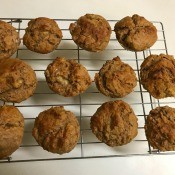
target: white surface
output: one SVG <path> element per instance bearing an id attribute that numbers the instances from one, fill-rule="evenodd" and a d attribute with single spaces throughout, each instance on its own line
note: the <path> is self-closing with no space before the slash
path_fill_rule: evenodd
<path id="1" fill-rule="evenodd" d="M 154 21 L 161 21 L 164 25 L 168 49 L 169 54 L 175 54 L 174 45 L 175 47 L 175 26 L 173 14 L 175 7 L 175 1 L 171 0 L 167 1 L 163 0 L 149 0 L 145 1 L 137 0 L 133 1 L 129 0 L 120 0 L 122 1 L 114 0 L 77 0 L 71 1 L 65 0 L 61 1 L 55 0 L 37 0 L 33 1 L 29 0 L 8 0 L 1 2 L 0 9 L 0 17 L 31 17 L 46 16 L 52 18 L 77 18 L 86 13 L 94 13 L 99 14 L 108 19 L 120 19 L 128 15 L 136 13 L 144 16 L 148 19 Z M 97 159 L 88 159 L 56 161 L 21 163 L 0 164 L 0 174 L 5 175 L 16 174 L 20 175 L 21 174 L 59 174 L 63 175 L 68 174 L 99 174 L 103 175 L 110 174 L 110 175 L 117 174 L 144 174 L 142 175 L 151 174 L 163 174 L 174 174 L 173 168 L 175 159 L 175 155 L 165 156 L 142 156 L 124 157 Z"/>
<path id="2" fill-rule="evenodd" d="M 175 156 L 157 156 L 151 156 L 145 157 L 132 157 L 122 158 L 124 157 L 118 158 L 94 159 L 74 160 L 52 161 L 39 162 L 21 163 L 8 164 L 0 165 L 0 173 L 3 175 L 9 175 L 13 174 L 18 175 L 46 175 L 44 174 L 53 175 L 128 175 L 126 174 L 135 175 L 174 175 L 174 166 Z"/>

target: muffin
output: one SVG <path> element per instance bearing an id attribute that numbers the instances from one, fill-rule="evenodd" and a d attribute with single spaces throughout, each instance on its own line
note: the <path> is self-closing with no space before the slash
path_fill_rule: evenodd
<path id="1" fill-rule="evenodd" d="M 150 111 L 145 123 L 145 131 L 147 139 L 149 143 L 154 149 L 158 149 L 161 151 L 174 151 L 175 149 L 175 108 L 173 108 L 166 106 L 162 106 L 164 107 L 158 107 Z"/>
<path id="2" fill-rule="evenodd" d="M 45 75 L 47 83 L 51 90 L 62 96 L 69 97 L 75 96 L 83 92 L 89 87 L 91 83 L 91 79 L 88 73 L 88 72 L 84 66 L 76 62 L 75 60 L 71 59 L 66 60 L 66 59 L 61 57 L 57 57 L 51 64 L 49 64 L 45 72 Z"/>
<path id="3" fill-rule="evenodd" d="M 16 32 L 16 29 L 11 25 L 3 21 L 0 21 L 0 59 L 7 58 L 8 58 L 14 54 L 17 50 L 20 43 L 20 40 L 18 32 Z"/>
<path id="4" fill-rule="evenodd" d="M 124 145 L 132 141 L 133 138 L 136 137 L 138 124 L 137 123 L 137 118 L 134 113 L 131 107 L 126 103 L 123 101 L 119 100 L 117 101 L 112 101 L 104 103 L 99 107 L 95 113 L 91 118 L 91 122 L 90 124 L 92 131 L 98 139 L 106 144 L 111 147 Z"/>
<path id="5" fill-rule="evenodd" d="M 51 19 L 44 17 L 38 17 L 40 18 L 32 19 L 33 20 L 29 21 L 28 26 L 26 29 L 26 31 L 23 38 L 23 43 L 29 50 L 40 53 L 45 54 L 51 52 L 56 49 L 60 42 L 62 38 L 62 33 L 57 23 L 52 19 Z"/>
<path id="6" fill-rule="evenodd" d="M 155 26 L 150 22 L 143 17 L 135 14 L 131 17 L 128 16 L 122 19 L 115 24 L 114 30 L 116 34 L 116 37 L 120 44 L 126 49 L 132 51 L 142 51 L 147 49 L 151 47 L 156 42 L 157 38 L 157 30 Z"/>
<path id="7" fill-rule="evenodd" d="M 24 100 L 25 100 L 31 96 L 32 96 L 36 87 L 37 83 L 36 75 L 33 69 L 27 64 L 23 61 L 19 59 L 8 58 L 6 59 L 1 59 L 0 62 L 0 100 L 7 102 L 16 102 L 18 103 Z"/>
<path id="8" fill-rule="evenodd" d="M 85 15 L 80 17 L 75 23 L 71 23 L 69 29 L 72 36 L 73 41 L 80 47 L 88 51 L 97 52 L 104 50 L 107 46 L 109 42 L 111 33 L 111 28 L 109 24 L 106 19 L 99 15 L 91 14 L 87 14 Z"/>
<path id="9" fill-rule="evenodd" d="M 158 55 L 151 55 L 146 58 L 141 65 L 140 76 L 143 87 L 154 97 L 158 99 L 164 98 L 167 97 L 174 97 L 175 95 L 175 61 L 173 57 L 173 56 L 162 54 Z"/>
<path id="10" fill-rule="evenodd" d="M 95 80 L 94 80 L 99 91 L 103 94 L 110 97 L 115 98 L 115 97 L 120 98 L 125 96 L 132 92 L 134 88 L 137 84 L 137 80 L 136 75 L 133 69 L 127 64 L 121 61 L 119 57 L 116 57 L 112 59 L 114 60 L 107 61 L 100 70 L 99 73 L 96 73 L 95 78 Z"/>
<path id="11" fill-rule="evenodd" d="M 49 151 L 49 152 L 61 154 L 70 152 L 76 145 L 79 139 L 80 133 L 80 128 L 79 123 L 77 119 L 73 113 L 69 111 L 66 111 L 63 106 L 59 106 L 57 107 L 53 107 L 40 113 L 38 117 L 35 120 L 35 122 L 33 130 L 33 135 L 36 140 L 41 147 L 45 150 Z"/>
<path id="12" fill-rule="evenodd" d="M 23 116 L 17 108 L 13 106 L 1 106 L 0 109 L 0 159 L 5 158 L 9 156 L 15 151 L 18 149 L 22 141 L 24 128 L 24 120 Z"/>

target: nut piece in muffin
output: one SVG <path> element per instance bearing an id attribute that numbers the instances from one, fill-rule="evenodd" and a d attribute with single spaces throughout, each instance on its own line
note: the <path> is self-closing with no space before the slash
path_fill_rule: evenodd
<path id="1" fill-rule="evenodd" d="M 49 64 L 45 72 L 45 74 L 46 80 L 50 89 L 58 94 L 66 97 L 70 97 L 75 96 L 83 92 L 89 87 L 91 83 L 91 79 L 88 73 L 88 72 L 84 66 L 76 62 L 75 60 L 71 59 L 66 59 L 61 57 L 57 57 L 51 64 Z"/>
<path id="2" fill-rule="evenodd" d="M 49 152 L 61 154 L 70 152 L 76 145 L 79 139 L 80 133 L 80 128 L 79 123 L 77 119 L 73 113 L 69 111 L 66 111 L 63 106 L 59 106 L 57 107 L 53 107 L 40 113 L 38 117 L 35 120 L 35 122 L 33 130 L 33 135 L 36 140 L 41 147 L 45 150 L 49 151 Z"/>
<path id="3" fill-rule="evenodd" d="M 24 128 L 24 120 L 23 116 L 17 108 L 13 106 L 1 106 L 0 109 L 0 159 L 5 158 L 9 156 L 18 149 L 22 141 Z"/>
<path id="4" fill-rule="evenodd" d="M 99 73 L 96 73 L 95 78 L 95 82 L 98 89 L 101 93 L 107 96 L 109 96 L 113 98 L 119 98 L 123 97 L 132 92 L 137 83 L 137 80 L 136 75 L 133 69 L 127 64 L 121 61 L 119 57 L 115 57 L 117 58 L 113 58 L 113 60 L 107 61 L 100 70 Z"/>
<path id="5" fill-rule="evenodd" d="M 132 141 L 133 138 L 136 137 L 138 131 L 137 130 L 138 125 L 137 122 L 137 118 L 134 113 L 131 107 L 126 103 L 120 100 L 116 101 L 112 101 L 104 103 L 98 108 L 96 112 L 91 118 L 91 122 L 90 124 L 92 131 L 98 139 L 106 144 L 111 147 L 124 145 Z"/>
<path id="6" fill-rule="evenodd" d="M 174 97 L 175 95 L 175 60 L 173 57 L 173 56 L 162 54 L 158 55 L 151 55 L 146 58 L 141 65 L 140 76 L 143 87 L 154 97 L 158 99 L 164 98 L 167 97 Z"/>
<path id="7" fill-rule="evenodd" d="M 44 54 L 51 52 L 56 49 L 60 42 L 62 38 L 62 33 L 57 23 L 52 19 L 51 19 L 44 17 L 38 17 L 40 18 L 32 19 L 33 20 L 29 21 L 28 26 L 26 29 L 25 36 L 24 34 L 23 41 L 24 45 L 30 50 L 36 52 Z"/>
<path id="8" fill-rule="evenodd" d="M 120 44 L 126 49 L 132 51 L 142 51 L 147 49 L 154 45 L 157 39 L 157 30 L 155 26 L 150 22 L 143 17 L 135 14 L 131 17 L 128 16 L 122 19 L 118 22 L 115 25 L 114 30 L 116 34 L 116 37 Z"/>
<path id="9" fill-rule="evenodd" d="M 99 15 L 91 14 L 87 14 L 85 15 L 80 17 L 75 23 L 71 23 L 69 29 L 72 36 L 73 41 L 80 47 L 88 51 L 97 52 L 104 50 L 107 46 L 109 42 L 111 33 L 111 28 L 109 24 L 106 19 Z"/>
<path id="10" fill-rule="evenodd" d="M 0 21 L 0 59 L 7 58 L 8 58 L 14 54 L 17 50 L 20 43 L 20 40 L 18 32 L 16 32 L 16 29 L 11 25 L 3 21 Z"/>
<path id="11" fill-rule="evenodd" d="M 145 131 L 147 139 L 150 144 L 154 149 L 158 149 L 161 151 L 174 151 L 175 149 L 175 108 L 172 108 L 168 106 L 164 106 L 162 107 L 158 107 L 150 111 L 150 112 L 146 120 L 145 127 Z"/>
<path id="12" fill-rule="evenodd" d="M 1 59 L 0 62 L 0 100 L 7 102 L 16 102 L 18 103 L 24 100 L 25 100 L 31 96 L 32 96 L 35 90 L 37 83 L 36 75 L 33 69 L 27 64 L 23 61 L 19 59 L 8 58 L 6 59 Z"/>

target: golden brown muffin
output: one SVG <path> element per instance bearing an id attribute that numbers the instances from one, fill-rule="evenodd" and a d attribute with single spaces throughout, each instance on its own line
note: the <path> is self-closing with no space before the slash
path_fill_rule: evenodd
<path id="1" fill-rule="evenodd" d="M 104 103 L 98 108 L 96 112 L 91 118 L 91 123 L 90 123 L 92 131 L 98 139 L 106 144 L 111 147 L 124 145 L 130 142 L 137 134 L 137 129 L 138 125 L 137 122 L 137 118 L 134 113 L 131 107 L 126 103 L 120 100 L 116 101 L 112 101 Z"/>
<path id="2" fill-rule="evenodd" d="M 40 113 L 38 117 L 36 118 L 33 130 L 33 135 L 39 145 L 43 147 L 43 149 L 53 153 L 56 153 L 61 154 L 70 152 L 76 145 L 79 139 L 80 133 L 80 127 L 77 119 L 73 113 L 69 111 L 64 110 L 64 107 L 60 106 L 56 107 L 53 107 Z"/>
<path id="3" fill-rule="evenodd" d="M 75 23 L 71 23 L 69 29 L 72 36 L 73 41 L 80 47 L 88 51 L 97 52 L 104 50 L 107 46 L 109 42 L 111 33 L 111 28 L 109 24 L 106 19 L 99 15 L 91 14 L 87 14 L 85 15 L 80 17 Z"/>
<path id="4" fill-rule="evenodd" d="M 24 120 L 23 116 L 17 108 L 13 106 L 1 106 L 0 109 L 0 159 L 5 158 L 9 156 L 15 151 L 18 149 L 22 141 L 23 134 L 24 128 Z"/>
<path id="5" fill-rule="evenodd" d="M 150 112 L 146 120 L 145 127 L 145 131 L 147 139 L 150 144 L 154 149 L 158 149 L 161 151 L 174 151 L 175 149 L 175 108 L 173 108 L 166 106 L 162 106 L 164 107 L 158 107 L 150 111 Z"/>
<path id="6" fill-rule="evenodd" d="M 142 51 L 147 49 L 151 47 L 156 42 L 157 38 L 157 30 L 155 26 L 150 22 L 143 17 L 135 14 L 131 17 L 128 16 L 122 19 L 118 22 L 115 25 L 114 30 L 116 34 L 116 37 L 119 42 L 125 49 L 133 51 Z"/>
<path id="7" fill-rule="evenodd" d="M 158 99 L 168 97 L 174 97 L 175 95 L 175 61 L 173 57 L 173 56 L 162 54 L 158 55 L 151 55 L 146 58 L 141 65 L 140 76 L 143 87 L 154 97 Z"/>
<path id="8" fill-rule="evenodd" d="M 78 63 L 74 60 L 70 59 L 66 60 L 66 59 L 61 57 L 57 57 L 51 64 L 49 64 L 45 72 L 45 75 L 49 88 L 60 95 L 67 97 L 70 97 L 75 96 L 83 92 L 89 87 L 91 83 L 91 79 L 88 73 L 88 72 L 84 66 Z"/>
<path id="9" fill-rule="evenodd" d="M 23 61 L 19 59 L 8 58 L 6 59 L 1 59 L 0 62 L 0 100 L 2 100 L 8 102 L 16 102 L 18 103 L 24 100 L 25 100 L 31 96 L 32 96 L 36 88 L 37 82 L 36 75 L 33 69 L 27 64 Z"/>
<path id="10" fill-rule="evenodd" d="M 17 50 L 20 43 L 20 40 L 18 32 L 16 32 L 16 29 L 11 25 L 3 21 L 0 21 L 0 59 L 7 58 L 8 58 L 14 54 Z"/>
<path id="11" fill-rule="evenodd" d="M 133 69 L 127 64 L 121 61 L 119 57 L 115 57 L 117 58 L 113 58 L 113 60 L 107 61 L 100 70 L 99 73 L 96 73 L 95 78 L 95 80 L 94 80 L 99 91 L 103 94 L 107 96 L 109 96 L 113 98 L 119 98 L 123 97 L 132 92 L 134 88 L 137 84 L 137 80 L 136 75 Z"/>
<path id="12" fill-rule="evenodd" d="M 26 29 L 25 36 L 24 34 L 23 40 L 24 46 L 25 44 L 27 48 L 32 51 L 44 54 L 51 52 L 56 49 L 60 42 L 62 38 L 62 33 L 57 23 L 52 19 L 51 19 L 44 17 L 38 17 L 40 18 L 32 19 L 33 20 L 29 21 L 28 26 Z"/>

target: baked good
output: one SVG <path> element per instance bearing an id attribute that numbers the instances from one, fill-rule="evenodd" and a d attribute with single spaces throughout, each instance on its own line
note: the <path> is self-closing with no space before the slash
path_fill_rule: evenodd
<path id="1" fill-rule="evenodd" d="M 175 95 L 175 61 L 173 57 L 173 56 L 162 54 L 158 55 L 151 55 L 146 58 L 141 65 L 140 76 L 143 87 L 154 97 L 158 99 L 168 97 L 174 97 Z"/>
<path id="2" fill-rule="evenodd" d="M 46 80 L 50 89 L 58 94 L 66 97 L 70 97 L 75 96 L 83 92 L 89 87 L 91 83 L 91 79 L 88 73 L 88 72 L 84 66 L 76 62 L 75 60 L 71 59 L 66 59 L 62 57 L 58 57 L 50 64 L 49 64 L 45 72 L 45 74 Z"/>
<path id="3" fill-rule="evenodd" d="M 126 103 L 123 101 L 119 100 L 117 101 L 111 101 L 103 103 L 97 110 L 95 113 L 91 118 L 91 122 L 90 124 L 92 131 L 98 139 L 106 144 L 111 147 L 124 145 L 130 142 L 137 134 L 137 129 L 138 125 L 137 122 L 137 118 L 134 113 L 131 107 Z"/>
<path id="4" fill-rule="evenodd" d="M 62 33 L 57 23 L 52 19 L 51 19 L 44 17 L 38 17 L 40 18 L 32 19 L 33 20 L 29 21 L 28 26 L 26 29 L 26 31 L 23 38 L 23 43 L 29 50 L 40 53 L 45 54 L 51 52 L 56 49 L 60 42 L 62 38 Z"/>
<path id="5" fill-rule="evenodd" d="M 109 24 L 106 19 L 99 15 L 93 14 L 87 14 L 85 15 L 80 17 L 75 23 L 71 23 L 69 29 L 72 36 L 73 41 L 80 47 L 88 51 L 97 52 L 104 50 L 108 44 L 110 39 L 111 32 L 111 28 Z"/>
<path id="6" fill-rule="evenodd" d="M 0 59 L 7 58 L 8 58 L 14 54 L 17 50 L 20 43 L 20 40 L 19 35 L 15 28 L 10 24 L 7 23 L 3 21 L 0 21 Z"/>
<path id="7" fill-rule="evenodd" d="M 15 151 L 18 149 L 22 141 L 23 134 L 24 128 L 24 120 L 23 116 L 17 108 L 13 106 L 1 106 L 0 109 L 0 159 L 5 158 L 9 156 Z"/>
<path id="8" fill-rule="evenodd" d="M 27 64 L 23 61 L 19 59 L 8 58 L 6 59 L 1 59 L 0 62 L 0 100 L 2 100 L 6 102 L 16 102 L 18 103 L 28 98 L 33 95 L 34 91 L 36 87 L 37 83 L 36 75 L 33 69 Z"/>
<path id="9" fill-rule="evenodd" d="M 114 30 L 116 34 L 116 37 L 120 44 L 126 49 L 132 51 L 142 51 L 147 49 L 151 47 L 156 42 L 157 38 L 157 30 L 155 26 L 150 22 L 143 17 L 135 14 L 131 17 L 128 16 L 122 19 L 115 24 Z"/>
<path id="10" fill-rule="evenodd" d="M 77 119 L 73 113 L 69 111 L 67 111 L 61 106 L 56 106 L 58 107 L 53 107 L 40 113 L 38 117 L 35 120 L 34 129 L 33 127 L 33 132 L 32 132 L 34 137 L 40 146 L 42 146 L 44 150 L 46 150 L 50 152 L 55 153 L 61 154 L 70 152 L 76 145 L 79 139 L 80 133 L 80 128 L 79 123 Z"/>
<path id="11" fill-rule="evenodd" d="M 145 124 L 145 131 L 147 139 L 149 143 L 154 149 L 158 149 L 161 151 L 171 151 L 175 150 L 175 108 L 173 108 L 168 106 L 164 106 L 162 107 L 158 107 L 150 111 L 149 115 L 147 117 Z"/>
<path id="12" fill-rule="evenodd" d="M 95 80 L 94 80 L 99 91 L 103 94 L 110 97 L 115 98 L 115 97 L 119 98 L 123 97 L 132 92 L 137 83 L 137 80 L 136 75 L 132 67 L 125 63 L 121 61 L 119 57 L 116 57 L 112 59 L 114 60 L 110 60 L 105 63 L 98 73 L 95 74 Z"/>

